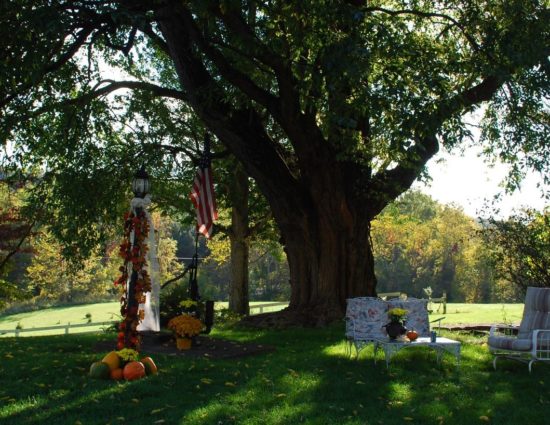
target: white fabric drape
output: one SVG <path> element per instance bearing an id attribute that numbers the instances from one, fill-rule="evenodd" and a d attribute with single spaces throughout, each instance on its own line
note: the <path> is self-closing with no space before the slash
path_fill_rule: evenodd
<path id="1" fill-rule="evenodd" d="M 140 304 L 139 308 L 144 310 L 144 319 L 139 325 L 137 331 L 160 331 L 160 271 L 155 233 L 153 223 L 147 209 L 151 202 L 150 195 L 146 195 L 145 198 L 136 198 L 132 199 L 131 204 L 132 209 L 138 208 L 142 208 L 147 218 L 149 225 L 149 233 L 146 242 L 148 246 L 148 251 L 146 257 L 147 271 L 151 279 L 151 292 L 146 293 L 146 300 L 145 304 Z"/>

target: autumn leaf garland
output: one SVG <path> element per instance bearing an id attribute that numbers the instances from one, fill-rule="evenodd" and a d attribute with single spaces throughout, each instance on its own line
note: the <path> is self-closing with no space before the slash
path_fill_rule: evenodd
<path id="1" fill-rule="evenodd" d="M 140 342 L 137 327 L 144 317 L 144 310 L 139 308 L 139 304 L 145 303 L 145 293 L 151 291 L 151 280 L 145 268 L 146 264 L 145 256 L 148 250 L 145 240 L 149 232 L 149 225 L 146 213 L 142 210 L 138 210 L 137 214 L 130 212 L 125 213 L 124 238 L 120 246 L 119 254 L 125 262 L 120 268 L 121 276 L 113 282 L 119 289 L 120 294 L 121 314 L 124 318 L 119 327 L 117 349 L 129 348 L 139 350 Z M 128 300 L 128 279 L 132 272 L 136 272 L 137 276 L 134 288 L 134 300 Z M 131 239 L 133 233 L 133 245 Z"/>

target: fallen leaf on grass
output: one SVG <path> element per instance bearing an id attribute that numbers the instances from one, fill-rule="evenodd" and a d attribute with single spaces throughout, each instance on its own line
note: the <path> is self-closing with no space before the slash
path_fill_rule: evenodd
<path id="1" fill-rule="evenodd" d="M 212 379 L 207 378 L 203 378 L 202 377 L 201 382 L 208 385 L 212 383 L 213 382 Z"/>
<path id="2" fill-rule="evenodd" d="M 278 393 L 280 394 L 276 394 L 275 397 L 277 398 L 281 398 L 286 397 L 286 394 L 284 393 Z"/>
<path id="3" fill-rule="evenodd" d="M 225 382 L 225 386 L 231 387 L 235 387 L 236 385 L 235 383 L 231 382 Z"/>
<path id="4" fill-rule="evenodd" d="M 162 412 L 164 409 L 165 408 L 161 408 L 159 409 L 154 409 L 149 413 L 152 415 Z"/>
<path id="5" fill-rule="evenodd" d="M 161 424 L 165 423 L 165 420 L 163 419 L 161 419 L 156 421 L 155 420 L 154 424 Z"/>
<path id="6" fill-rule="evenodd" d="M 360 385 L 364 385 L 366 384 L 362 381 L 359 380 L 355 382 L 355 384 Z"/>
<path id="7" fill-rule="evenodd" d="M 402 418 L 406 421 L 412 421 L 415 420 L 411 417 L 404 417 Z"/>
<path id="8" fill-rule="evenodd" d="M 490 421 L 489 417 L 483 415 L 478 418 L 482 421 L 488 422 Z"/>
<path id="9" fill-rule="evenodd" d="M 139 400 L 135 398 L 131 399 L 131 401 L 135 403 L 139 403 Z"/>
<path id="10" fill-rule="evenodd" d="M 300 375 L 294 370 L 289 368 L 287 369 L 293 377 L 297 377 Z"/>

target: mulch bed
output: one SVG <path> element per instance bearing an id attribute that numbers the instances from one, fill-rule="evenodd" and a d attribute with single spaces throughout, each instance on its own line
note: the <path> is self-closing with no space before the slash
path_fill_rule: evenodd
<path id="1" fill-rule="evenodd" d="M 173 356 L 198 357 L 205 357 L 213 359 L 229 359 L 271 352 L 275 351 L 275 347 L 266 345 L 249 343 L 244 343 L 205 336 L 199 336 L 195 339 L 194 344 L 189 350 L 178 350 L 171 333 L 159 332 L 144 332 L 142 335 L 141 351 L 148 354 L 157 354 Z M 116 350 L 116 341 L 102 341 L 95 344 L 95 351 L 102 352 Z"/>

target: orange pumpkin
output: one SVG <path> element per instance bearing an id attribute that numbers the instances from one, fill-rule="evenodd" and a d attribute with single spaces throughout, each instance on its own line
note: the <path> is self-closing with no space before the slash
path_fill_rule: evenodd
<path id="1" fill-rule="evenodd" d="M 123 369 L 119 368 L 117 368 L 110 371 L 110 375 L 111 379 L 115 380 L 119 380 L 123 379 Z"/>
<path id="2" fill-rule="evenodd" d="M 127 363 L 123 370 L 123 375 L 125 379 L 129 381 L 136 380 L 142 378 L 146 376 L 145 368 L 142 362 L 134 361 Z"/>
<path id="3" fill-rule="evenodd" d="M 147 376 L 148 375 L 153 375 L 158 373 L 158 370 L 156 365 L 151 357 L 145 357 L 140 360 L 144 364 Z"/>
<path id="4" fill-rule="evenodd" d="M 408 330 L 410 331 L 407 331 L 406 335 L 409 340 L 412 341 L 416 340 L 418 338 L 418 334 L 417 332 L 413 330 Z"/>

